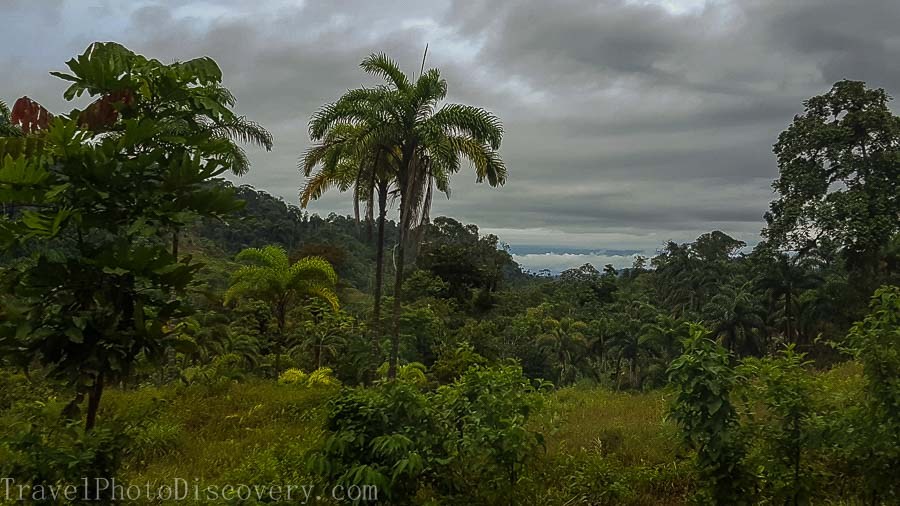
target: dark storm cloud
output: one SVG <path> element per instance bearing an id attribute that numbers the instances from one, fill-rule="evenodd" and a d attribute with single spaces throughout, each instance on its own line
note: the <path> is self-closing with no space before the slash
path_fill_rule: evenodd
<path id="1" fill-rule="evenodd" d="M 506 132 L 502 152 L 511 172 L 507 186 L 499 190 L 476 185 L 470 170 L 456 176 L 452 200 L 437 200 L 433 215 L 448 214 L 501 234 L 502 239 L 519 244 L 652 251 L 668 238 L 685 242 L 714 227 L 754 243 L 771 194 L 770 181 L 777 173 L 771 148 L 777 136 L 802 109 L 802 101 L 843 78 L 861 79 L 900 94 L 900 37 L 896 30 L 900 4 L 894 0 L 839 1 L 835 0 L 564 0 L 560 1 L 466 0 L 377 2 L 268 0 L 16 1 L 3 3 L 3 15 L 11 20 L 0 33 L 0 96 L 8 100 L 27 93 L 58 110 L 67 107 L 59 98 L 65 85 L 46 75 L 93 40 L 117 40 L 142 53 L 168 61 L 208 54 L 219 62 L 238 101 L 238 111 L 272 129 L 278 143 L 272 154 L 250 150 L 255 169 L 243 181 L 295 202 L 301 182 L 295 168 L 298 155 L 308 146 L 306 122 L 315 109 L 352 87 L 373 83 L 358 68 L 359 61 L 374 50 L 390 53 L 409 72 L 418 71 L 425 43 L 430 43 L 428 64 L 440 67 L 450 84 L 450 99 L 489 108 L 503 119 Z M 312 210 L 349 212 L 348 196 L 326 195 Z M 571 253 L 559 265 L 577 262 Z"/>

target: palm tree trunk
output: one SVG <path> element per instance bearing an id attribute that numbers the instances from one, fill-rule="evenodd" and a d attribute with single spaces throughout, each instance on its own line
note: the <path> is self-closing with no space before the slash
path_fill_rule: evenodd
<path id="1" fill-rule="evenodd" d="M 401 198 L 400 204 L 399 235 L 397 249 L 397 253 L 395 259 L 395 275 L 391 345 L 389 360 L 388 379 L 396 379 L 398 357 L 399 353 L 400 331 L 400 318 L 402 307 L 402 286 L 404 274 L 405 250 L 405 244 L 408 231 L 406 225 L 407 218 L 406 199 Z"/>
<path id="2" fill-rule="evenodd" d="M 380 344 L 382 335 L 381 320 L 381 309 L 384 279 L 384 256 L 385 226 L 387 207 L 387 186 L 384 184 L 379 184 L 378 193 L 378 199 L 379 211 L 376 248 L 376 265 L 374 295 L 372 353 L 376 368 L 380 357 Z"/>
<path id="3" fill-rule="evenodd" d="M 94 381 L 94 385 L 89 393 L 88 404 L 85 427 L 85 431 L 88 432 L 94 428 L 96 423 L 96 416 L 98 411 L 103 390 L 103 378 L 102 373 L 98 373 Z"/>
<path id="4" fill-rule="evenodd" d="M 388 378 L 392 379 L 396 378 L 400 336 L 400 318 L 402 306 L 402 287 L 404 271 L 405 249 L 404 243 L 406 234 L 401 229 L 401 233 L 397 250 L 396 271 L 394 291 L 393 312 L 393 328 L 389 363 Z"/>

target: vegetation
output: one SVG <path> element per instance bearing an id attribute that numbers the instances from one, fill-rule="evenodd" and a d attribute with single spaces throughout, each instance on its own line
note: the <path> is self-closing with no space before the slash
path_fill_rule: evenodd
<path id="1" fill-rule="evenodd" d="M 469 160 L 479 180 L 500 187 L 508 174 L 498 151 L 503 131 L 499 119 L 481 108 L 442 103 L 448 88 L 437 69 L 410 78 L 384 55 L 369 56 L 361 66 L 385 84 L 352 90 L 317 112 L 309 123 L 313 144 L 301 158 L 300 203 L 304 206 L 330 189 L 351 193 L 357 216 L 316 216 L 250 187 L 228 184 L 218 176 L 245 173 L 250 166 L 238 143 L 273 144 L 264 128 L 237 115 L 218 66 L 208 57 L 166 65 L 113 43 L 97 43 L 69 63 L 67 99 L 86 93 L 96 99 L 87 108 L 56 116 L 26 97 L 0 109 L 0 245 L 0 475 L 29 486 L 26 502 L 56 504 L 75 502 L 36 492 L 63 486 L 106 503 L 122 502 L 115 490 L 87 477 L 162 485 L 184 479 L 209 502 L 273 503 L 272 490 L 293 486 L 310 501 L 397 504 L 896 504 L 900 499 L 895 475 L 900 463 L 900 220 L 897 213 L 899 128 L 885 92 L 845 80 L 807 105 L 774 146 L 780 171 L 763 241 L 752 248 L 719 230 L 687 243 L 667 242 L 653 258 L 640 257 L 627 269 L 586 265 L 550 277 L 523 272 L 499 238 L 448 217 L 429 218 L 433 190 L 449 193 L 450 177 Z M 258 487 L 244 498 L 236 484 Z M 381 305 L 392 307 L 389 327 Z"/>

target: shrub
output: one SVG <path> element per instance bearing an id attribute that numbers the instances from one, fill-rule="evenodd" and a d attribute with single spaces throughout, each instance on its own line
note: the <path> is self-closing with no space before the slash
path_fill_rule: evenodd
<path id="1" fill-rule="evenodd" d="M 886 286 L 876 291 L 870 305 L 870 312 L 864 320 L 854 325 L 848 336 L 851 348 L 863 365 L 866 397 L 861 429 L 865 434 L 865 444 L 855 446 L 857 453 L 855 459 L 865 477 L 872 502 L 876 504 L 879 500 L 896 501 L 900 495 L 900 484 L 896 478 L 900 465 L 900 287 Z"/>
<path id="2" fill-rule="evenodd" d="M 295 368 L 287 369 L 279 375 L 278 383 L 288 385 L 295 385 L 309 387 L 321 387 L 340 386 L 340 381 L 334 377 L 332 369 L 327 367 L 322 367 L 308 374 L 299 369 Z"/>
<path id="3" fill-rule="evenodd" d="M 729 364 L 729 355 L 726 350 L 708 337 L 708 332 L 699 325 L 691 325 L 690 336 L 684 341 L 684 353 L 671 363 L 668 375 L 677 392 L 671 414 L 681 428 L 685 443 L 697 452 L 697 465 L 701 481 L 704 485 L 705 501 L 720 504 L 739 504 L 745 502 L 746 476 L 742 466 L 745 449 L 738 435 L 738 421 L 736 412 L 730 400 L 730 393 L 735 381 L 735 373 Z"/>
<path id="4" fill-rule="evenodd" d="M 747 422 L 754 438 L 756 452 L 751 452 L 751 459 L 758 478 L 757 493 L 771 498 L 774 502 L 795 504 L 808 503 L 814 487 L 814 479 L 808 456 L 809 452 L 819 446 L 820 432 L 816 427 L 816 415 L 811 396 L 815 389 L 814 378 L 808 369 L 810 362 L 804 360 L 804 354 L 795 352 L 794 345 L 790 345 L 775 358 L 747 358 L 738 369 L 738 374 L 749 378 L 745 396 Z"/>
<path id="5" fill-rule="evenodd" d="M 541 398 L 518 366 L 504 366 L 489 369 L 473 368 L 452 385 L 443 386 L 435 392 L 426 392 L 405 381 L 386 382 L 369 389 L 347 389 L 332 402 L 327 427 L 332 432 L 320 450 L 313 452 L 309 461 L 309 470 L 340 485 L 377 485 L 380 496 L 401 503 L 416 495 L 434 492 L 444 496 L 469 498 L 494 494 L 501 499 L 515 482 L 525 462 L 543 442 L 541 436 L 525 427 L 528 417 Z"/>
<path id="6" fill-rule="evenodd" d="M 123 435 L 113 430 L 96 428 L 86 434 L 81 428 L 79 422 L 71 421 L 56 424 L 50 419 L 24 425 L 13 434 L 0 440 L 0 475 L 17 483 L 31 485 L 31 495 L 25 498 L 35 503 L 48 503 L 51 495 L 51 486 L 65 492 L 66 487 L 74 487 L 75 492 L 72 497 L 90 497 L 95 504 L 112 504 L 109 490 L 103 491 L 94 489 L 97 479 L 110 479 L 116 475 L 120 465 L 120 458 L 127 441 Z M 83 478 L 89 478 L 86 484 Z"/>
<path id="7" fill-rule="evenodd" d="M 311 372 L 307 381 L 307 385 L 311 387 L 320 386 L 339 386 L 341 382 L 333 376 L 333 369 L 326 367 L 322 367 Z"/>
<path id="8" fill-rule="evenodd" d="M 400 365 L 397 370 L 397 379 L 398 381 L 418 386 L 424 386 L 428 381 L 426 374 L 428 368 L 423 364 L 419 362 L 413 362 L 408 364 Z M 380 366 L 376 372 L 381 378 L 386 379 L 388 374 L 388 363 L 386 362 Z"/>
<path id="9" fill-rule="evenodd" d="M 309 377 L 306 373 L 299 369 L 295 368 L 291 368 L 282 372 L 279 376 L 278 383 L 283 384 L 307 384 Z"/>

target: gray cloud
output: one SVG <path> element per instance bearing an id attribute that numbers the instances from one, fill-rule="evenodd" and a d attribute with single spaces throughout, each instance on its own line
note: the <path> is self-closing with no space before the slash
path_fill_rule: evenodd
<path id="1" fill-rule="evenodd" d="M 510 182 L 500 190 L 476 185 L 472 173 L 460 173 L 454 181 L 453 199 L 436 201 L 434 212 L 473 222 L 513 244 L 545 245 L 548 252 L 564 247 L 653 250 L 667 239 L 686 241 L 715 227 L 751 243 L 756 242 L 777 170 L 770 149 L 778 134 L 802 108 L 802 99 L 825 91 L 841 78 L 861 79 L 894 92 L 900 90 L 900 37 L 895 30 L 900 6 L 895 0 L 844 1 L 840 0 L 568 0 L 557 2 L 498 0 L 401 1 L 397 2 L 264 0 L 14 1 L 4 3 L 4 14 L 11 20 L 0 33 L 0 95 L 10 101 L 26 93 L 56 110 L 69 108 L 60 98 L 65 85 L 46 74 L 95 40 L 118 40 L 137 51 L 166 61 L 208 54 L 220 62 L 240 112 L 272 129 L 277 145 L 271 154 L 252 150 L 253 172 L 241 180 L 294 202 L 301 182 L 295 167 L 297 157 L 307 146 L 306 120 L 321 105 L 335 99 L 346 89 L 373 82 L 358 69 L 359 60 L 372 51 L 388 51 L 409 73 L 418 69 L 424 45 L 430 43 L 428 64 L 440 67 L 450 83 L 450 99 L 487 107 L 503 118 L 506 132 L 502 152 L 510 169 Z M 348 196 L 328 195 L 312 207 L 319 213 L 350 211 Z M 533 260 L 573 262 L 573 257 L 562 254 Z"/>

